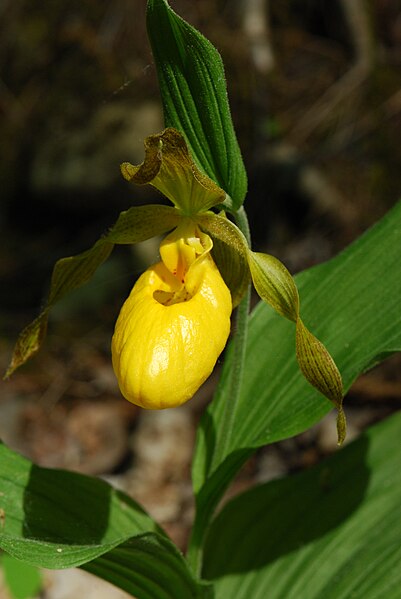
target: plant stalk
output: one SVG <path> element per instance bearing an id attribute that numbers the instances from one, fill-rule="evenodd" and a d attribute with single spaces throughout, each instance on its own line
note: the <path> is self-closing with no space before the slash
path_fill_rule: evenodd
<path id="1" fill-rule="evenodd" d="M 228 396 L 225 403 L 223 420 L 224 424 L 216 443 L 216 447 L 212 462 L 212 470 L 214 470 L 224 459 L 228 451 L 231 440 L 235 418 L 236 410 L 241 390 L 246 351 L 246 347 L 248 328 L 248 320 L 250 305 L 250 285 L 245 295 L 237 309 L 235 324 L 235 331 L 233 341 L 233 354 Z M 236 224 L 244 235 L 249 246 L 251 243 L 249 226 L 247 216 L 242 206 L 235 215 Z"/>
<path id="2" fill-rule="evenodd" d="M 211 473 L 215 470 L 228 454 L 234 425 L 236 410 L 241 390 L 245 360 L 250 302 L 250 285 L 245 295 L 237 309 L 234 335 L 232 340 L 233 350 L 228 394 L 224 407 L 223 420 L 224 424 L 217 439 L 211 467 Z M 195 520 L 187 556 L 188 561 L 196 575 L 201 576 L 204 540 L 214 512 L 220 498 L 219 496 L 213 503 L 209 513 L 197 514 Z M 250 246 L 250 235 L 248 222 L 245 210 L 241 207 L 237 212 L 235 216 L 236 223 L 246 238 Z"/>

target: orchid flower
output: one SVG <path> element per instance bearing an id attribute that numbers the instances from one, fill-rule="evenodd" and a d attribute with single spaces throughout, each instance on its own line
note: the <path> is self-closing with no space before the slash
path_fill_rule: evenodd
<path id="1" fill-rule="evenodd" d="M 88 252 L 60 260 L 54 268 L 48 302 L 40 316 L 20 334 L 7 376 L 37 351 L 45 334 L 49 310 L 65 293 L 85 283 L 106 259 L 116 243 L 135 243 L 159 235 L 168 234 L 160 244 L 160 261 L 149 267 L 135 284 L 118 317 L 112 342 L 113 367 L 122 393 L 128 400 L 145 408 L 157 409 L 177 406 L 190 399 L 210 374 L 229 337 L 231 310 L 241 302 L 251 280 L 259 296 L 281 315 L 296 323 L 296 353 L 300 368 L 307 380 L 335 404 L 338 410 L 338 432 L 340 443 L 345 435 L 345 420 L 342 408 L 342 380 L 335 363 L 323 344 L 312 335 L 301 320 L 298 292 L 290 273 L 278 259 L 270 255 L 253 252 L 241 230 L 225 214 L 223 207 L 230 204 L 226 193 L 199 169 L 193 160 L 182 134 L 171 127 L 145 139 L 145 160 L 138 167 L 124 162 L 120 168 L 125 179 L 139 185 L 152 185 L 172 202 L 173 206 L 153 205 L 134 207 L 121 214 L 116 224 Z"/>

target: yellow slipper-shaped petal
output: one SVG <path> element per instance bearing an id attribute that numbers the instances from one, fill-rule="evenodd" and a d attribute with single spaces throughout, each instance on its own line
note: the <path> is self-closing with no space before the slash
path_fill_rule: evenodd
<path id="1" fill-rule="evenodd" d="M 184 233 L 178 229 L 163 242 L 161 249 L 162 261 L 150 267 L 138 280 L 122 308 L 116 324 L 112 345 L 113 365 L 123 396 L 131 402 L 147 409 L 160 409 L 178 406 L 190 399 L 211 373 L 219 356 L 225 345 L 230 331 L 231 295 L 209 253 L 211 243 L 209 237 L 193 229 Z"/>

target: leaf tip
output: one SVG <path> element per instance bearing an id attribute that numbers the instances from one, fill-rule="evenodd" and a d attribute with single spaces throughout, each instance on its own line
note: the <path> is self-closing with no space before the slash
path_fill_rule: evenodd
<path id="1" fill-rule="evenodd" d="M 337 441 L 337 445 L 340 446 L 342 445 L 345 439 L 346 435 L 346 418 L 345 413 L 342 407 L 342 405 L 341 405 L 337 407 L 338 412 L 337 417 L 337 435 L 338 439 Z"/>
<path id="2" fill-rule="evenodd" d="M 11 376 L 16 369 L 18 368 L 18 364 L 16 364 L 14 363 L 14 359 L 12 359 L 5 373 L 2 378 L 3 381 L 7 381 Z"/>
<path id="3" fill-rule="evenodd" d="M 46 334 L 47 326 L 47 308 L 36 319 L 23 329 L 19 336 L 15 345 L 11 361 L 5 374 L 2 380 L 7 380 L 16 370 L 35 354 L 37 353 L 40 348 Z"/>

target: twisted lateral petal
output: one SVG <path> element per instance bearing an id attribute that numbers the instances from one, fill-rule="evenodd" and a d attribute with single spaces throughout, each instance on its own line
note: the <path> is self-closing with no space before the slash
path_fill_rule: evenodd
<path id="1" fill-rule="evenodd" d="M 162 261 L 150 267 L 138 280 L 120 312 L 112 342 L 112 353 L 113 365 L 122 394 L 131 402 L 148 409 L 160 409 L 178 406 L 190 399 L 211 373 L 219 355 L 225 346 L 230 330 L 231 300 L 230 293 L 209 253 L 205 252 L 192 263 L 185 275 L 185 284 L 180 286 L 179 282 Z"/>
<path id="2" fill-rule="evenodd" d="M 89 249 L 77 255 L 58 260 L 53 269 L 48 299 L 40 315 L 21 332 L 16 343 L 10 365 L 6 373 L 5 378 L 9 376 L 38 351 L 46 335 L 48 316 L 51 308 L 69 292 L 80 287 L 88 281 L 109 256 L 115 244 L 136 243 L 164 233 L 177 226 L 182 219 L 177 210 L 171 206 L 153 205 L 131 207 L 126 211 L 120 213 L 118 220 L 110 230 L 104 235 Z"/>
<path id="3" fill-rule="evenodd" d="M 235 224 L 230 221 L 223 215 L 216 215 L 212 212 L 208 212 L 197 216 L 197 223 L 213 239 L 213 256 L 218 268 L 231 292 L 234 308 L 238 305 L 244 296 L 248 287 L 250 280 L 250 270 L 248 264 L 248 253 L 249 249 L 245 237 Z"/>

